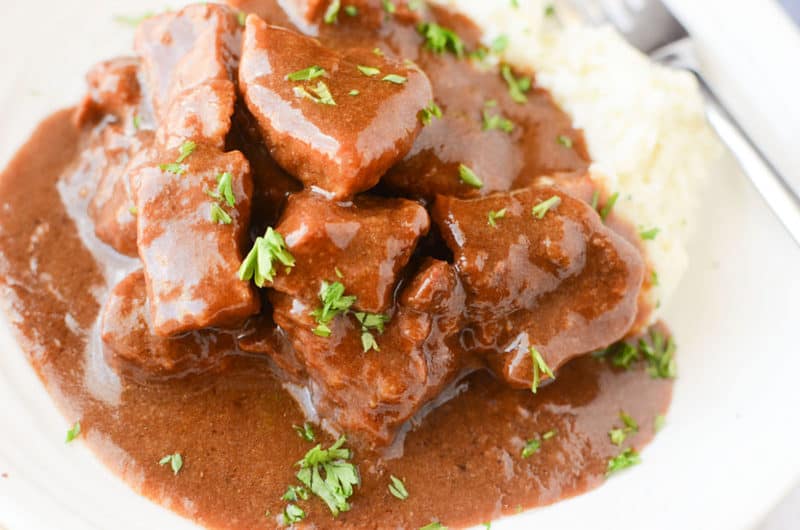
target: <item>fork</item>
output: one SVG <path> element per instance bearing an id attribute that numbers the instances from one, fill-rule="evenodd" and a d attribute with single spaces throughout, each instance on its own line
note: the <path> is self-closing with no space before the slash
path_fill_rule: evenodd
<path id="1" fill-rule="evenodd" d="M 588 22 L 595 25 L 610 23 L 635 47 L 659 63 L 669 67 L 686 70 L 694 74 L 697 79 L 705 100 L 705 109 L 708 122 L 731 151 L 745 173 L 796 242 L 800 246 L 800 198 L 714 94 L 712 90 L 703 77 L 691 36 L 660 0 L 568 0 L 573 8 Z"/>

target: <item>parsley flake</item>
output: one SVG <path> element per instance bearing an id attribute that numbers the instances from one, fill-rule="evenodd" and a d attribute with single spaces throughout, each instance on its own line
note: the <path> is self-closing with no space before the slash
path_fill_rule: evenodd
<path id="1" fill-rule="evenodd" d="M 349 5 L 344 8 L 345 13 L 349 16 L 352 17 L 358 16 L 359 12 L 357 6 Z"/>
<path id="2" fill-rule="evenodd" d="M 639 348 L 643 354 L 648 363 L 648 371 L 652 378 L 671 379 L 675 378 L 677 373 L 677 369 L 674 355 L 676 346 L 672 337 L 666 339 L 660 332 L 653 330 L 650 335 L 650 343 L 641 338 L 639 342 Z"/>
<path id="3" fill-rule="evenodd" d="M 176 161 L 177 165 L 183 163 L 191 154 L 195 152 L 197 145 L 194 141 L 186 141 L 180 146 L 179 151 L 180 154 Z"/>
<path id="4" fill-rule="evenodd" d="M 501 53 L 506 50 L 509 44 L 509 37 L 506 35 L 501 35 L 494 39 L 491 45 L 491 51 L 494 53 Z"/>
<path id="5" fill-rule="evenodd" d="M 498 227 L 497 226 L 496 220 L 505 218 L 507 211 L 506 207 L 498 211 L 489 211 L 488 216 L 488 225 L 494 228 Z"/>
<path id="6" fill-rule="evenodd" d="M 321 445 L 318 445 L 307 452 L 303 459 L 297 462 L 297 466 L 300 468 L 296 475 L 299 481 L 313 493 L 323 500 L 335 516 L 350 509 L 350 505 L 347 501 L 353 493 L 353 487 L 361 484 L 357 467 L 348 461 L 352 457 L 349 449 L 343 447 L 346 441 L 346 436 L 341 436 L 329 449 L 322 449 Z"/>
<path id="7" fill-rule="evenodd" d="M 640 463 L 641 459 L 637 451 L 631 448 L 626 448 L 619 454 L 608 461 L 606 475 L 607 477 L 617 472 L 631 467 Z"/>
<path id="8" fill-rule="evenodd" d="M 314 65 L 307 68 L 290 73 L 286 77 L 287 80 L 296 82 L 299 81 L 309 81 L 323 76 L 327 73 L 325 69 L 316 65 Z"/>
<path id="9" fill-rule="evenodd" d="M 454 54 L 459 58 L 464 57 L 465 48 L 462 39 L 452 30 L 444 27 L 432 22 L 424 22 L 417 25 L 417 30 L 426 40 L 426 47 L 433 52 L 437 54 L 441 54 L 448 51 Z"/>
<path id="10" fill-rule="evenodd" d="M 529 349 L 531 355 L 533 376 L 532 379 L 531 391 L 535 394 L 537 392 L 540 380 L 541 373 L 543 373 L 551 378 L 555 379 L 555 375 L 545 361 L 542 355 L 535 347 L 531 346 Z"/>
<path id="11" fill-rule="evenodd" d="M 219 224 L 223 224 L 227 225 L 232 223 L 232 219 L 230 215 L 217 203 L 212 203 L 210 209 L 210 218 L 213 223 Z"/>
<path id="12" fill-rule="evenodd" d="M 391 474 L 390 478 L 391 482 L 388 487 L 389 492 L 395 497 L 401 500 L 406 500 L 409 496 L 408 492 L 403 482 L 398 478 Z"/>
<path id="13" fill-rule="evenodd" d="M 208 195 L 217 200 L 226 202 L 230 207 L 235 206 L 236 200 L 232 186 L 232 174 L 229 172 L 223 172 L 216 177 L 217 181 L 217 187 L 215 191 L 207 191 Z"/>
<path id="14" fill-rule="evenodd" d="M 309 99 L 314 102 L 320 104 L 335 106 L 336 103 L 327 85 L 323 81 L 319 81 L 315 87 L 311 87 L 307 89 L 303 87 L 294 87 L 293 91 L 297 97 Z M 316 96 L 311 93 L 312 91 Z"/>
<path id="15" fill-rule="evenodd" d="M 546 200 L 542 201 L 538 204 L 532 208 L 532 215 L 538 219 L 543 219 L 547 212 L 560 204 L 562 200 L 560 196 L 555 195 Z"/>
<path id="16" fill-rule="evenodd" d="M 483 183 L 482 181 L 473 170 L 464 164 L 459 164 L 459 176 L 462 182 L 475 188 L 479 189 L 483 187 Z"/>
<path id="17" fill-rule="evenodd" d="M 433 118 L 441 118 L 443 114 L 441 108 L 432 100 L 429 105 L 420 111 L 420 120 L 423 125 L 428 125 L 432 122 Z"/>
<path id="18" fill-rule="evenodd" d="M 394 14 L 396 11 L 396 7 L 394 3 L 390 0 L 381 0 L 382 5 L 385 12 L 389 14 Z"/>
<path id="19" fill-rule="evenodd" d="M 174 474 L 177 475 L 181 469 L 183 465 L 183 461 L 182 457 L 180 453 L 176 453 L 164 456 L 158 463 L 162 466 L 169 464 Z"/>
<path id="20" fill-rule="evenodd" d="M 266 231 L 264 236 L 257 238 L 252 248 L 242 263 L 238 272 L 239 277 L 243 282 L 253 279 L 258 287 L 263 287 L 266 282 L 272 282 L 276 273 L 274 262 L 278 261 L 288 268 L 295 266 L 295 259 L 288 250 L 281 234 L 270 227 Z"/>
<path id="21" fill-rule="evenodd" d="M 522 458 L 528 458 L 539 451 L 541 447 L 541 440 L 537 438 L 526 441 L 521 453 Z"/>
<path id="22" fill-rule="evenodd" d="M 600 212 L 601 219 L 605 222 L 608 217 L 612 211 L 619 197 L 619 192 L 615 192 L 615 193 L 611 195 L 604 206 Z"/>
<path id="23" fill-rule="evenodd" d="M 284 510 L 282 517 L 282 521 L 285 526 L 289 526 L 294 524 L 300 522 L 306 518 L 306 514 L 303 509 L 298 506 L 294 504 L 288 504 Z"/>
<path id="24" fill-rule="evenodd" d="M 329 5 L 324 14 L 323 19 L 326 24 L 335 24 L 338 20 L 338 13 L 340 8 L 341 2 L 340 0 L 332 0 Z"/>
<path id="25" fill-rule="evenodd" d="M 666 417 L 663 415 L 657 415 L 654 420 L 653 424 L 654 430 L 656 433 L 662 430 L 665 425 L 666 421 Z"/>
<path id="26" fill-rule="evenodd" d="M 373 67 L 366 66 L 362 65 L 357 65 L 357 69 L 364 75 L 368 77 L 372 77 L 376 75 L 380 74 L 380 69 Z"/>
<path id="27" fill-rule="evenodd" d="M 139 115 L 138 114 L 134 114 L 132 119 L 132 123 L 135 130 L 139 130 L 141 126 L 141 119 Z"/>
<path id="28" fill-rule="evenodd" d="M 296 486 L 290 485 L 287 490 L 281 498 L 283 500 L 291 502 L 298 502 L 298 500 L 308 500 L 309 496 L 308 491 L 304 487 L 300 486 Z"/>
<path id="29" fill-rule="evenodd" d="M 297 433 L 299 437 L 309 442 L 315 442 L 315 434 L 313 428 L 311 424 L 306 421 L 302 426 L 296 425 L 291 426 Z"/>
<path id="30" fill-rule="evenodd" d="M 319 293 L 319 298 L 323 305 L 312 312 L 312 316 L 316 319 L 318 326 L 312 331 L 317 335 L 323 337 L 330 337 L 331 331 L 328 325 L 335 317 L 341 314 L 345 314 L 356 301 L 356 296 L 345 296 L 345 288 L 343 284 L 339 282 L 330 283 L 323 281 Z"/>
<path id="31" fill-rule="evenodd" d="M 383 77 L 382 80 L 388 82 L 401 85 L 407 83 L 408 79 L 406 77 L 395 74 L 390 74 Z"/>
<path id="32" fill-rule="evenodd" d="M 423 527 L 419 528 L 419 530 L 447 530 L 447 527 L 443 525 L 439 521 L 435 521 Z"/>
<path id="33" fill-rule="evenodd" d="M 355 89 L 353 89 L 347 94 L 350 96 L 358 96 L 360 93 L 360 91 Z"/>
<path id="34" fill-rule="evenodd" d="M 620 428 L 614 428 L 608 432 L 611 441 L 614 445 L 621 446 L 630 434 L 638 432 L 639 428 L 638 423 L 629 415 L 623 411 L 620 411 L 619 416 L 623 423 L 624 427 Z"/>
<path id="35" fill-rule="evenodd" d="M 551 430 L 542 434 L 542 439 L 544 440 L 548 440 L 556 436 L 557 434 L 557 430 Z"/>
<path id="36" fill-rule="evenodd" d="M 559 135 L 556 140 L 558 144 L 566 148 L 572 148 L 573 146 L 573 141 L 571 137 L 564 135 Z"/>
<path id="37" fill-rule="evenodd" d="M 660 231 L 660 229 L 656 227 L 646 230 L 640 230 L 639 234 L 642 240 L 655 240 Z"/>
<path id="38" fill-rule="evenodd" d="M 385 325 L 390 319 L 386 315 L 357 312 L 354 315 L 361 325 L 362 330 L 361 340 L 364 354 L 372 349 L 376 351 L 381 351 L 372 332 L 373 329 L 380 334 L 384 333 Z"/>
<path id="39" fill-rule="evenodd" d="M 510 134 L 514 129 L 514 123 L 500 114 L 491 114 L 488 109 L 485 108 L 482 113 L 483 121 L 483 125 L 482 130 L 485 131 L 493 130 L 497 129 Z"/>
<path id="40" fill-rule="evenodd" d="M 243 12 L 244 11 L 240 11 L 238 12 L 237 13 L 237 21 L 240 26 L 244 27 L 246 23 L 247 13 Z"/>
<path id="41" fill-rule="evenodd" d="M 503 65 L 501 69 L 501 73 L 508 86 L 510 96 L 516 103 L 522 104 L 527 102 L 527 97 L 525 94 L 532 88 L 532 80 L 528 77 L 524 77 L 516 78 L 513 73 L 509 65 Z"/>
<path id="42" fill-rule="evenodd" d="M 66 434 L 65 443 L 69 443 L 78 437 L 81 433 L 81 428 L 80 421 L 76 421 L 70 429 L 69 428 Z"/>

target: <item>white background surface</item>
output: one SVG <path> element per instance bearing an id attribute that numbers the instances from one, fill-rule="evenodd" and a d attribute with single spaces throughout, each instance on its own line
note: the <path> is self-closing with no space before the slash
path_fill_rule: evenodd
<path id="1" fill-rule="evenodd" d="M 691 248 L 692 268 L 666 313 L 680 343 L 680 375 L 667 427 L 643 454 L 644 463 L 590 494 L 496 525 L 492 528 L 572 528 L 735 529 L 755 526 L 800 477 L 800 426 L 798 422 L 800 358 L 796 331 L 800 322 L 800 253 L 729 158 L 719 164 L 704 203 L 698 234 Z M 187 523 L 134 494 L 105 470 L 82 444 L 63 445 L 67 423 L 57 411 L 4 328 L 0 332 L 0 459 L 0 504 L 0 525 L 10 529 L 191 528 Z M 5 162 L 41 117 L 51 110 L 75 102 L 83 90 L 83 73 L 98 59 L 130 51 L 131 30 L 112 21 L 112 16 L 168 7 L 159 0 L 84 0 L 27 2 L 0 0 L 0 164 Z M 800 36 L 770 0 L 674 0 L 673 4 L 697 34 L 710 76 L 734 111 L 754 132 L 787 175 L 800 179 L 800 104 Z"/>

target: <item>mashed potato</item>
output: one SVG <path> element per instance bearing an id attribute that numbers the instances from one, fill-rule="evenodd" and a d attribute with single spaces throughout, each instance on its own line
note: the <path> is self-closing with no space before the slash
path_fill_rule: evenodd
<path id="1" fill-rule="evenodd" d="M 502 59 L 519 68 L 534 70 L 537 84 L 549 90 L 555 99 L 572 117 L 576 127 L 583 129 L 594 164 L 591 169 L 593 178 L 611 193 L 620 192 L 615 211 L 634 222 L 640 230 L 659 229 L 657 238 L 645 242 L 648 255 L 658 274 L 658 286 L 652 290 L 652 302 L 658 307 L 673 293 L 688 265 L 687 245 L 700 192 L 719 149 L 716 139 L 706 123 L 702 99 L 695 80 L 691 74 L 661 67 L 627 44 L 619 34 L 609 27 L 590 28 L 549 9 L 553 2 L 545 0 L 519 0 L 515 8 L 510 0 L 437 0 L 436 3 L 458 10 L 481 24 L 488 44 L 501 34 L 510 37 Z"/>

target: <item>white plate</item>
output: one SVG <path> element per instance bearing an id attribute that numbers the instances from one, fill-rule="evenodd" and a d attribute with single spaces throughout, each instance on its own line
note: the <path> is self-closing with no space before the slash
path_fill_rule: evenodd
<path id="1" fill-rule="evenodd" d="M 644 463 L 586 495 L 507 520 L 493 528 L 571 528 L 616 529 L 642 526 L 649 529 L 747 528 L 758 522 L 800 476 L 799 424 L 800 394 L 796 380 L 800 365 L 797 329 L 800 324 L 800 251 L 790 240 L 728 156 L 715 170 L 710 192 L 705 195 L 698 233 L 691 248 L 692 266 L 677 294 L 666 309 L 667 319 L 678 337 L 680 374 L 667 427 L 643 453 Z M 63 444 L 66 424 L 2 322 L 0 333 L 0 473 L 9 475 L 0 479 L 0 529 L 196 528 L 191 524 L 135 494 L 96 461 L 82 443 Z M 130 52 L 131 29 L 113 23 L 113 14 L 137 14 L 148 9 L 164 9 L 161 0 L 86 0 L 3 3 L 0 21 L 0 48 L 5 56 L 0 74 L 0 159 L 4 164 L 40 118 L 52 109 L 75 102 L 83 90 L 82 74 L 98 58 Z"/>

